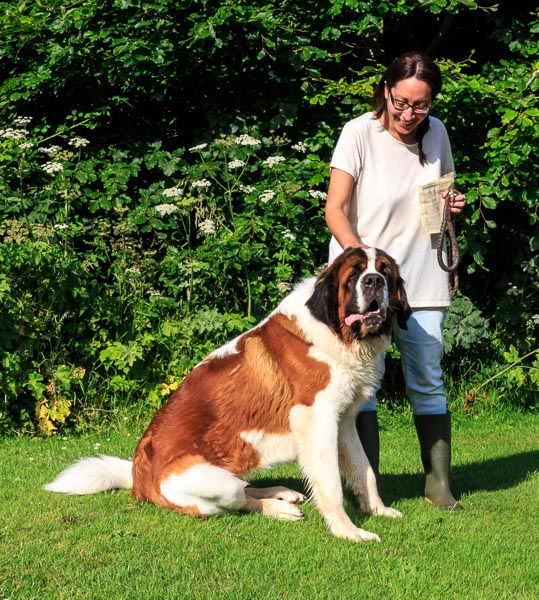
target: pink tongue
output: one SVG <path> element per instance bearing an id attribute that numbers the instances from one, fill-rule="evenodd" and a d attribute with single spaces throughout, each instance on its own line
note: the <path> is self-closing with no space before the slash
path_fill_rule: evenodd
<path id="1" fill-rule="evenodd" d="M 345 319 L 345 325 L 350 326 L 354 323 L 363 319 L 363 315 L 359 314 L 354 314 L 347 316 Z"/>

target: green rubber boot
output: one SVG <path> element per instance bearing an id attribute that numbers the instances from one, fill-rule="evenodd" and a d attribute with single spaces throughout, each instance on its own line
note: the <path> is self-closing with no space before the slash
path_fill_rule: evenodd
<path id="1" fill-rule="evenodd" d="M 453 496 L 450 489 L 449 478 L 451 455 L 451 416 L 449 412 L 441 415 L 414 415 L 414 421 L 421 450 L 421 458 L 426 476 L 425 493 L 425 499 L 441 510 L 459 510 L 463 508 Z"/>
<path id="2" fill-rule="evenodd" d="M 356 426 L 360 440 L 364 449 L 366 455 L 376 476 L 377 481 L 379 482 L 379 429 L 376 411 L 365 411 L 358 414 L 356 421 Z"/>

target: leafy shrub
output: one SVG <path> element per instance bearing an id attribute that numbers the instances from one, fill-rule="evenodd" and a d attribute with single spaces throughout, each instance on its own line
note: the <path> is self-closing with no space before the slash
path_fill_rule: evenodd
<path id="1" fill-rule="evenodd" d="M 312 273 L 325 259 L 325 234 L 322 217 L 326 166 L 309 147 L 310 142 L 236 132 L 185 150 L 165 151 L 158 142 L 149 146 L 140 158 L 134 159 L 114 148 L 85 157 L 87 140 L 59 133 L 53 145 L 45 144 L 28 129 L 28 119 L 19 119 L 17 123 L 0 131 L 3 176 L 0 193 L 5 200 L 1 230 L 0 259 L 3 267 L 0 282 L 2 332 L 0 388 L 4 397 L 1 426 L 37 426 L 47 434 L 61 424 L 79 417 L 85 405 L 94 409 L 123 401 L 158 406 L 183 375 L 212 349 L 243 330 L 270 311 L 298 277 Z M 134 185 L 144 179 L 146 187 Z"/>
<path id="2" fill-rule="evenodd" d="M 449 355 L 454 351 L 459 352 L 470 349 L 484 341 L 490 339 L 490 334 L 488 321 L 481 315 L 481 311 L 475 307 L 470 299 L 460 293 L 454 298 L 451 306 L 447 311 L 444 325 L 443 340 L 445 353 Z"/>
<path id="3" fill-rule="evenodd" d="M 321 210 L 330 153 L 344 121 L 366 109 L 381 68 L 404 50 L 417 47 L 430 53 L 443 68 L 444 88 L 433 109 L 450 130 L 461 190 L 466 192 L 469 206 L 459 222 L 463 261 L 460 286 L 469 306 L 456 301 L 454 317 L 449 317 L 448 376 L 462 378 L 479 371 L 479 384 L 507 385 L 507 397 L 530 406 L 537 395 L 538 282 L 537 191 L 534 160 L 538 133 L 538 9 L 502 2 L 496 9 L 458 0 L 437 0 L 432 2 L 335 0 L 321 7 L 310 2 L 199 0 L 181 3 L 104 0 L 17 2 L 1 11 L 0 68 L 0 342 L 0 430 L 70 425 L 119 403 L 158 406 L 185 371 L 219 343 L 241 331 L 274 306 L 292 280 L 325 262 L 327 234 Z M 261 141 L 256 146 L 233 143 L 244 133 Z M 490 339 L 483 339 L 479 322 L 488 315 Z M 26 119 L 14 119 L 21 114 L 34 116 L 31 133 Z M 302 140 L 308 152 L 292 148 Z"/>

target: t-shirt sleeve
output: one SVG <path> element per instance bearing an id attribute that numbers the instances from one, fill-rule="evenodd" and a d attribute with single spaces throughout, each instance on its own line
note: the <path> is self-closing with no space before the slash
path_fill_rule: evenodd
<path id="1" fill-rule="evenodd" d="M 330 168 L 336 168 L 350 174 L 356 182 L 361 172 L 362 147 L 362 143 L 360 131 L 357 122 L 352 121 L 345 124 L 335 147 L 333 155 L 330 164 Z"/>

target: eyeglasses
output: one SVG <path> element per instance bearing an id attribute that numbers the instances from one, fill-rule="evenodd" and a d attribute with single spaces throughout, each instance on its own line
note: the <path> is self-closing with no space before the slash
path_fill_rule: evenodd
<path id="1" fill-rule="evenodd" d="M 395 109 L 399 111 L 405 111 L 412 108 L 413 113 L 420 115 L 423 114 L 428 114 L 432 106 L 423 104 L 415 105 L 411 105 L 405 102 L 394 99 L 390 89 L 388 86 L 388 90 L 391 101 Z"/>

